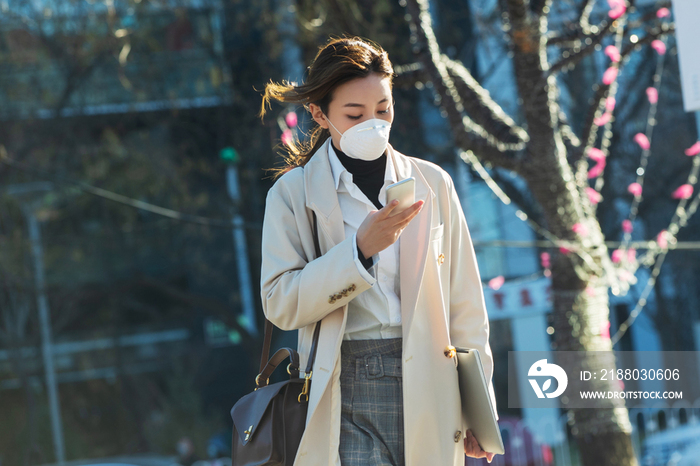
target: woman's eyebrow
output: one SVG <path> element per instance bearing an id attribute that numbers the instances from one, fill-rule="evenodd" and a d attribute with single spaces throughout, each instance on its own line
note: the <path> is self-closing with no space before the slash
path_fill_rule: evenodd
<path id="1" fill-rule="evenodd" d="M 365 105 L 364 104 L 356 103 L 348 103 L 343 106 L 344 107 L 363 107 L 364 109 Z M 384 98 L 377 103 L 380 104 L 388 101 L 388 98 Z"/>

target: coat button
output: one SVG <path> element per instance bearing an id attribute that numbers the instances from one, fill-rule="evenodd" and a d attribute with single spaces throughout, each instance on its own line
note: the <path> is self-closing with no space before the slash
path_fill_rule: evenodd
<path id="1" fill-rule="evenodd" d="M 454 438 L 455 443 L 459 442 L 461 438 L 462 432 L 459 430 L 458 429 L 455 433 Z"/>

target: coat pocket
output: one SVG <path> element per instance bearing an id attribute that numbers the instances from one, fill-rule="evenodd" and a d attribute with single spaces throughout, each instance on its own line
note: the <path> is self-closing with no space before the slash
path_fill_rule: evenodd
<path id="1" fill-rule="evenodd" d="M 440 239 L 443 237 L 444 233 L 444 223 L 441 223 L 441 224 L 435 227 L 431 228 L 430 235 L 430 239 L 431 241 Z"/>

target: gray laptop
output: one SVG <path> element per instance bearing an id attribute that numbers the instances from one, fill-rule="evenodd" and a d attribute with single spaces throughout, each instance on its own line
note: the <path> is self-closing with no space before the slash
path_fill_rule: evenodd
<path id="1" fill-rule="evenodd" d="M 479 444 L 484 451 L 503 455 L 505 451 L 500 431 L 489 395 L 488 388 L 478 350 L 460 347 L 455 347 L 456 351 L 458 373 L 463 415 L 467 426 L 473 433 Z"/>

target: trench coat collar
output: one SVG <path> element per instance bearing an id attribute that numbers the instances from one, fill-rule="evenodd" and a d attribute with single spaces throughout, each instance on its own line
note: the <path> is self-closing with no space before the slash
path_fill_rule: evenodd
<path id="1" fill-rule="evenodd" d="M 421 286 L 428 250 L 433 213 L 433 200 L 436 195 L 414 161 L 387 145 L 390 152 L 389 162 L 393 161 L 398 180 L 402 180 L 411 176 L 415 178 L 415 199 L 425 201 L 420 212 L 409 224 L 401 234 L 399 241 L 399 269 L 401 292 L 401 311 L 405 337 L 410 326 Z M 319 237 L 323 253 L 345 239 L 344 224 L 333 177 L 328 154 L 331 139 L 329 137 L 304 166 L 304 185 L 306 201 L 306 207 L 315 211 L 319 221 L 319 234 L 322 230 L 328 237 Z"/>
<path id="2" fill-rule="evenodd" d="M 306 206 L 322 214 L 328 221 L 339 207 L 337 193 L 330 196 L 330 192 L 336 190 L 328 153 L 331 139 L 329 137 L 310 159 L 304 167 L 305 189 Z M 426 203 L 434 198 L 434 192 L 418 169 L 412 163 L 409 158 L 397 151 L 389 143 L 388 148 L 390 154 L 389 161 L 393 161 L 397 176 L 399 181 L 412 176 L 416 178 L 415 191 L 416 200 L 423 199 Z M 337 242 L 342 241 L 343 237 L 339 237 Z"/>

